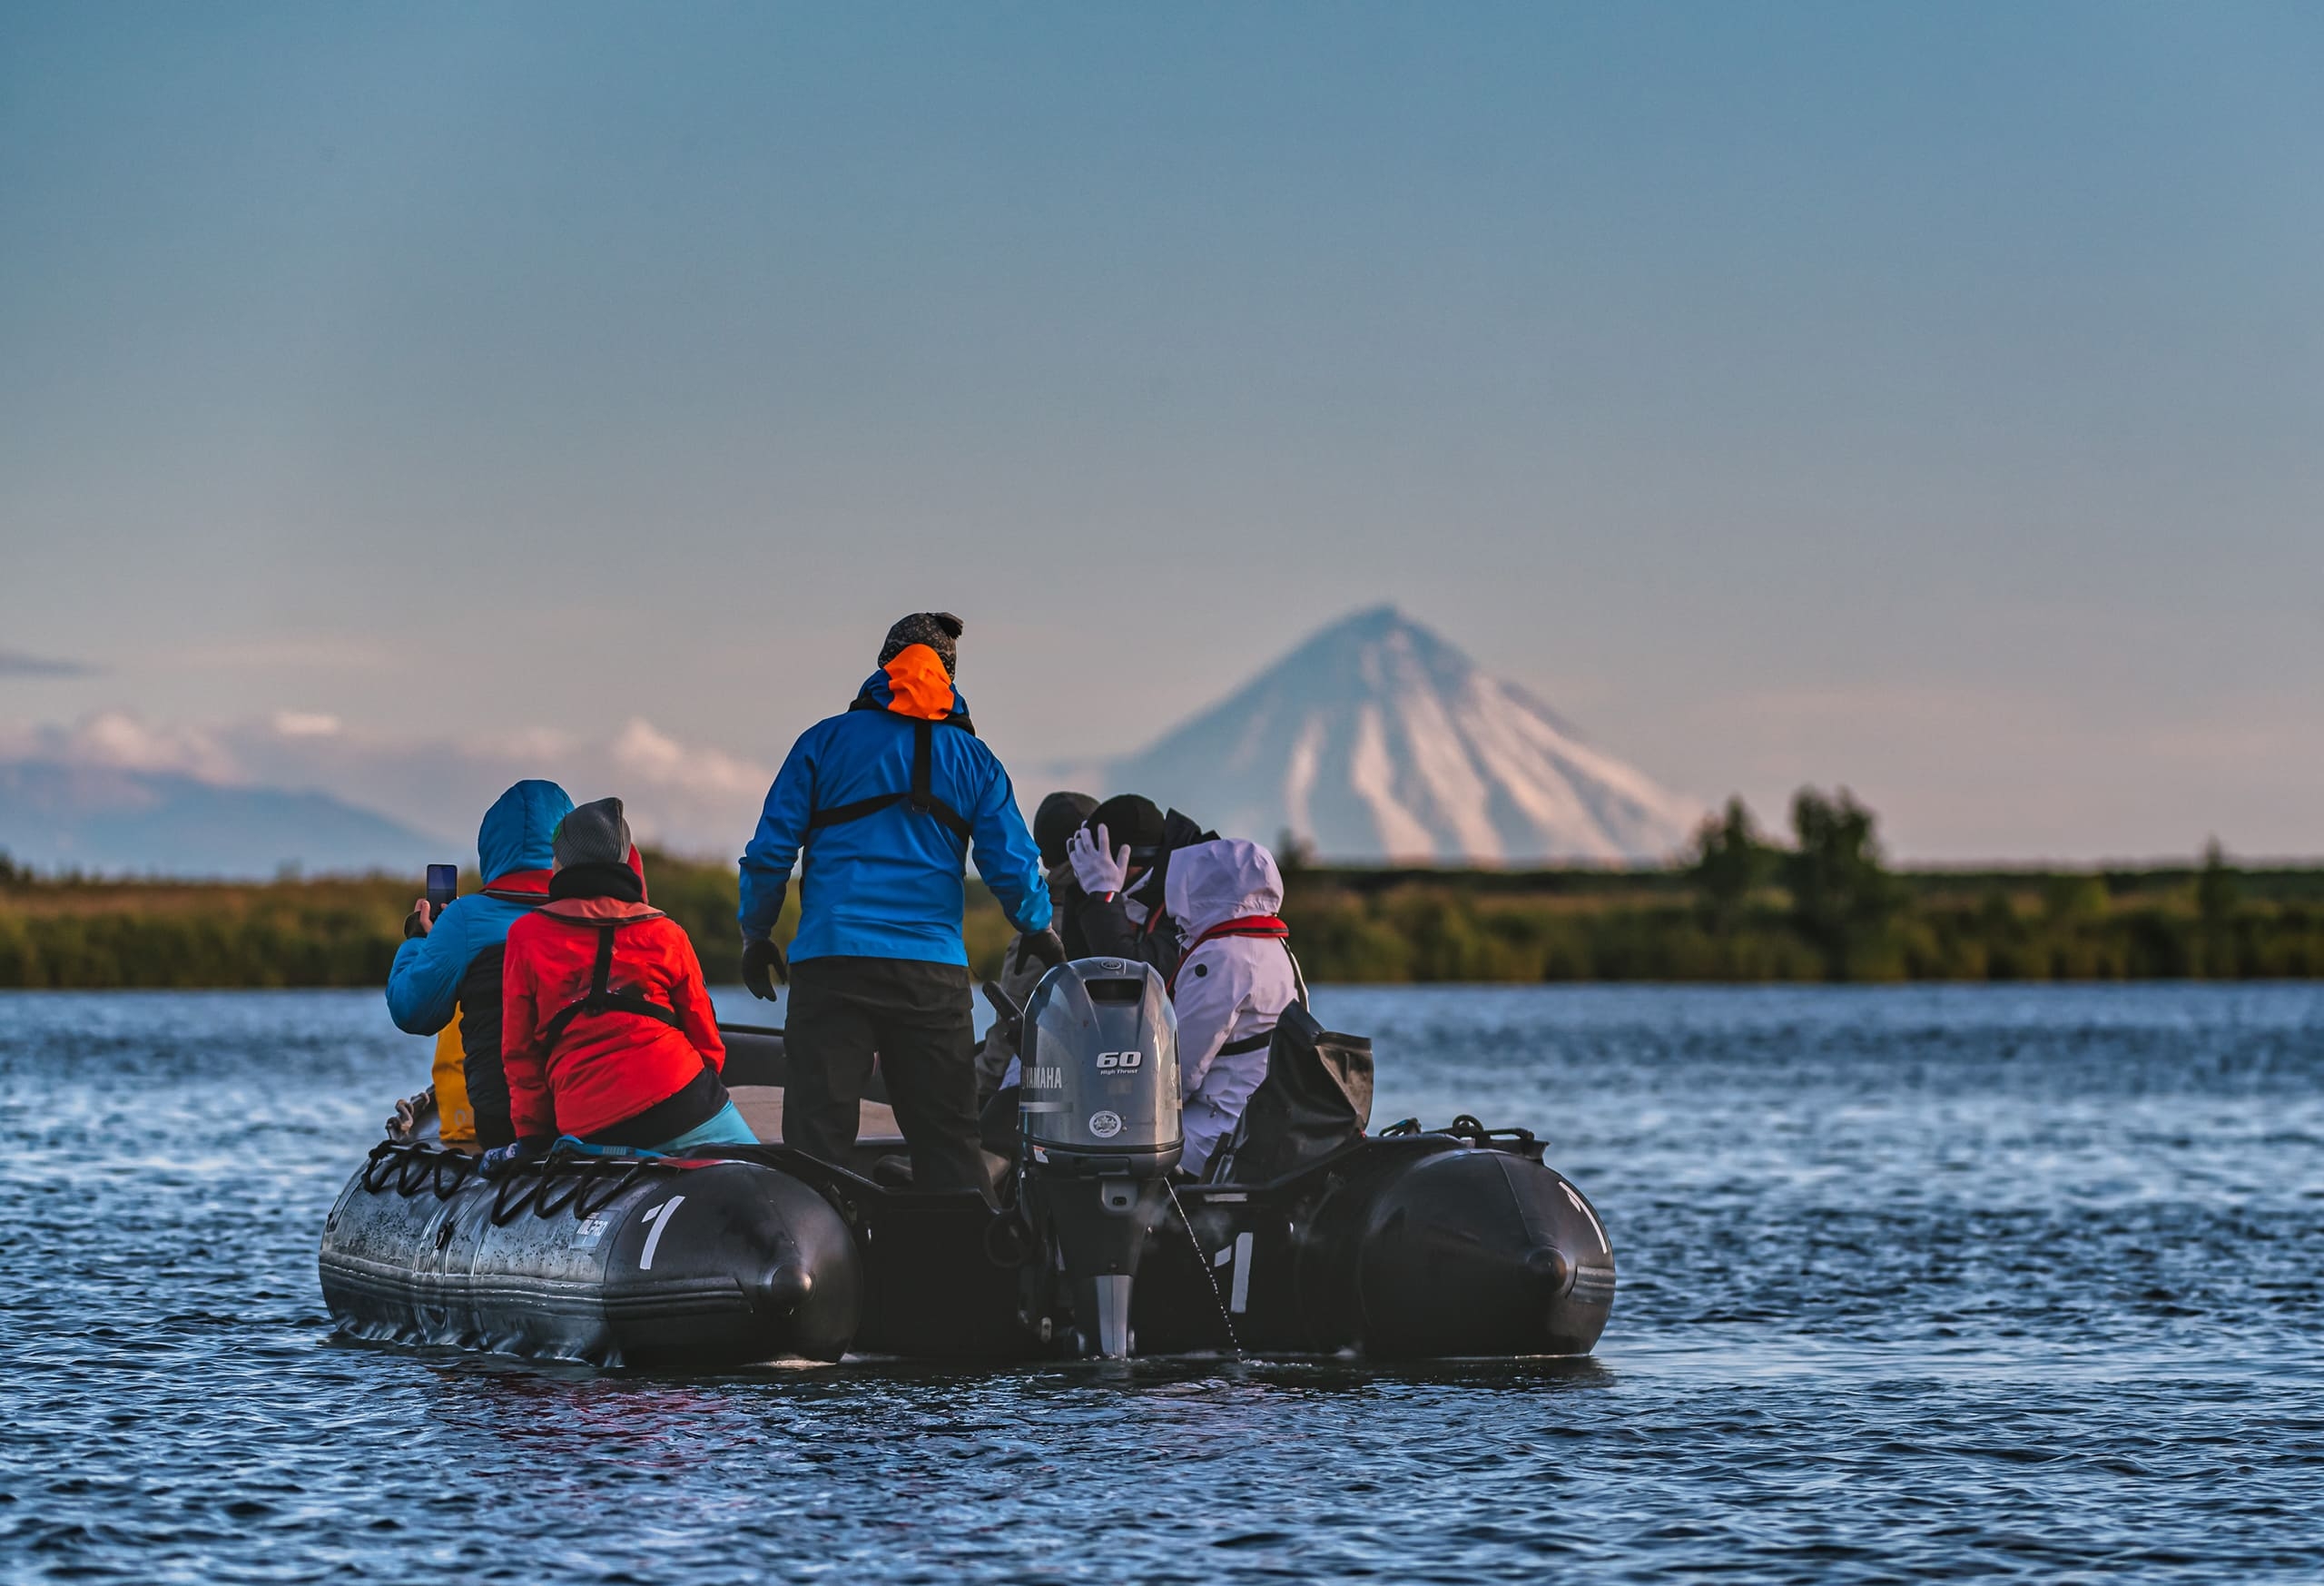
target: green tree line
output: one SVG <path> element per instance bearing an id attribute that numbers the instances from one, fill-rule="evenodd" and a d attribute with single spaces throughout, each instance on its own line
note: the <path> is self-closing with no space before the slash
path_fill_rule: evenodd
<path id="1" fill-rule="evenodd" d="M 1896 871 L 1886 859 L 1874 814 L 1847 793 L 1803 789 L 1793 801 L 1785 838 L 1768 835 L 1739 799 L 1705 824 L 1683 863 L 1654 869 L 1458 870 L 1318 868 L 1285 846 L 1286 917 L 1309 978 L 1337 982 L 2082 980 L 2324 977 L 2324 869 L 2240 870 L 2213 842 L 2198 865 L 2134 871 Z M 380 986 L 418 888 L 405 878 L 324 878 L 245 884 L 101 880 L 34 874 L 0 860 L 0 988 Z M 651 899 L 686 929 L 714 984 L 739 980 L 734 868 L 649 855 Z M 973 966 L 993 973 L 1010 933 L 996 904 L 972 882 L 965 927 Z M 779 935 L 795 923 L 795 895 Z"/>
<path id="2" fill-rule="evenodd" d="M 1787 842 L 1766 835 L 1740 799 L 1703 825 L 1685 862 L 1661 871 L 1570 870 L 1524 873 L 1290 869 L 1285 913 L 1312 977 L 1343 981 L 1846 981 L 2309 978 L 2324 976 L 2324 870 L 2239 871 L 2212 842 L 2197 866 L 2133 871 L 1894 871 L 1886 862 L 1873 814 L 1847 793 L 1803 789 L 1793 801 Z"/>

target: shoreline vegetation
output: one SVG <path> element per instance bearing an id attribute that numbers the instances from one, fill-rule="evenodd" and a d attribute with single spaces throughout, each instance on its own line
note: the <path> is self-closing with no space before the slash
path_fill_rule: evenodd
<path id="1" fill-rule="evenodd" d="M 2172 869 L 1892 870 L 1883 859 L 1873 815 L 1846 794 L 1801 791 L 1783 842 L 1766 836 L 1738 799 L 1703 827 L 1688 856 L 1669 866 L 1640 869 L 1448 870 L 1320 866 L 1285 844 L 1286 917 L 1306 975 L 1315 982 L 1859 982 L 2324 978 L 2324 868 L 2239 869 L 2212 843 L 2201 862 Z M 36 874 L 0 858 L 0 989 L 377 987 L 383 984 L 419 878 L 384 876 L 214 882 Z M 649 854 L 651 899 L 689 931 L 712 984 L 740 980 L 734 868 Z M 974 970 L 993 973 L 1010 933 L 995 903 L 972 879 L 965 931 Z M 795 888 L 779 937 L 795 926 Z"/>

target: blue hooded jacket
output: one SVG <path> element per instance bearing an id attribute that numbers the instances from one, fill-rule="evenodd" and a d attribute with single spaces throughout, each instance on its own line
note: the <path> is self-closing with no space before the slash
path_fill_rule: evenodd
<path id="1" fill-rule="evenodd" d="M 770 790 L 757 830 L 741 861 L 741 928 L 745 941 L 765 937 L 773 927 L 791 873 L 805 845 L 801 926 L 787 955 L 794 961 L 833 956 L 862 956 L 966 965 L 961 927 L 965 903 L 963 844 L 948 824 L 904 802 L 808 833 L 815 812 L 903 793 L 911 785 L 917 721 L 940 720 L 931 730 L 930 792 L 967 822 L 977 870 L 1019 931 L 1039 931 L 1050 922 L 1050 903 L 1042 866 L 1005 769 L 967 725 L 967 702 L 939 677 L 950 708 L 926 704 L 926 680 L 907 675 L 914 645 L 868 680 L 854 709 L 819 723 L 799 737 Z"/>
<path id="2" fill-rule="evenodd" d="M 409 1034 L 425 1035 L 438 1032 L 455 1015 L 461 981 L 477 953 L 505 940 L 511 923 L 531 911 L 527 904 L 478 893 L 457 898 L 438 918 L 428 936 L 405 941 L 397 951 L 385 992 L 394 1024 Z M 523 885 L 507 889 L 546 896 L 547 874 L 553 865 L 552 837 L 558 823 L 574 807 L 570 797 L 554 782 L 528 780 L 516 783 L 497 799 L 483 817 L 478 838 L 479 870 L 487 889 L 539 872 L 539 886 Z"/>

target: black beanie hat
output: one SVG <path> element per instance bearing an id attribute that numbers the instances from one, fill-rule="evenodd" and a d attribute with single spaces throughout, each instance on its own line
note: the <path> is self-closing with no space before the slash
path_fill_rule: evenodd
<path id="1" fill-rule="evenodd" d="M 898 620 L 889 631 L 876 664 L 883 667 L 904 649 L 914 644 L 925 644 L 934 650 L 942 664 L 948 677 L 957 675 L 957 640 L 964 630 L 962 619 L 948 612 L 919 612 Z"/>
<path id="2" fill-rule="evenodd" d="M 593 863 L 626 864 L 633 842 L 620 798 L 606 798 L 576 807 L 562 819 L 553 834 L 553 851 L 556 865 L 561 869 Z"/>
<path id="3" fill-rule="evenodd" d="M 1133 851 L 1156 849 L 1163 843 L 1167 827 L 1163 813 L 1151 800 L 1137 794 L 1119 794 L 1097 805 L 1085 823 L 1093 832 L 1099 824 L 1107 827 L 1108 842 L 1117 848 L 1127 843 Z"/>
<path id="4" fill-rule="evenodd" d="M 1044 864 L 1052 868 L 1064 862 L 1070 835 L 1098 806 L 1098 801 L 1090 795 L 1074 792 L 1059 791 L 1049 793 L 1039 805 L 1031 831 Z"/>

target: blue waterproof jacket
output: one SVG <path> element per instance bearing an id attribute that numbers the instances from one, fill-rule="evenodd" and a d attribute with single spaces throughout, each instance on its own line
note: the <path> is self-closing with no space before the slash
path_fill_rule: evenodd
<path id="1" fill-rule="evenodd" d="M 745 941 L 764 937 L 773 929 L 790 875 L 804 847 L 801 926 L 787 955 L 794 961 L 833 956 L 867 956 L 963 965 L 964 849 L 972 847 L 977 870 L 1019 931 L 1039 931 L 1049 924 L 1050 904 L 1042 865 L 1005 770 L 969 724 L 966 703 L 941 675 L 926 646 L 913 645 L 872 676 L 851 710 L 812 726 L 795 744 L 771 788 L 757 830 L 741 861 L 741 926 Z M 920 732 L 929 735 L 929 793 L 965 826 L 965 835 L 909 798 Z M 814 817 L 868 804 L 882 806 L 810 830 Z"/>
<path id="2" fill-rule="evenodd" d="M 385 993 L 394 1023 L 407 1033 L 423 1035 L 438 1033 L 454 1016 L 462 980 L 478 952 L 504 941 L 510 925 L 534 905 L 478 893 L 458 897 L 438 916 L 428 936 L 405 941 L 397 951 Z M 479 872 L 488 888 L 546 898 L 554 830 L 574 805 L 564 789 L 553 782 L 527 779 L 510 787 L 489 807 L 481 823 L 478 839 Z"/>

